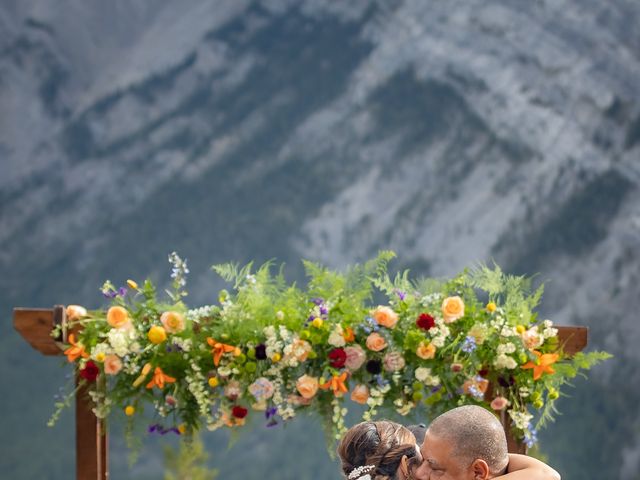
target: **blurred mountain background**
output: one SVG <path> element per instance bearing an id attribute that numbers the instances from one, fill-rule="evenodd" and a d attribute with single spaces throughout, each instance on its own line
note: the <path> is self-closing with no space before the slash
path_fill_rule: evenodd
<path id="1" fill-rule="evenodd" d="M 548 284 L 540 314 L 562 324 L 589 325 L 591 349 L 608 349 L 616 357 L 581 380 L 560 405 L 563 415 L 541 435 L 541 449 L 565 478 L 637 479 L 640 471 L 640 322 L 640 27 L 640 3 L 634 0 L 438 1 L 223 0 L 89 1 L 3 0 L 0 4 L 0 364 L 2 424 L 0 468 L 3 477 L 19 479 L 68 479 L 74 470 L 73 415 L 67 412 L 53 430 L 45 427 L 59 386 L 67 382 L 61 359 L 40 357 L 12 330 L 12 307 L 79 303 L 95 309 L 103 304 L 98 288 L 106 278 L 120 285 L 128 278 L 168 282 L 167 254 L 176 249 L 189 262 L 190 305 L 213 303 L 221 284 L 208 267 L 217 262 L 277 259 L 286 262 L 289 279 L 303 280 L 300 257 L 339 267 L 374 256 L 380 248 L 398 252 L 395 268 L 410 268 L 414 275 L 445 276 L 480 261 L 496 261 L 510 273 L 535 274 Z M 219 431 L 203 437 L 221 478 L 332 479 L 340 475 L 325 449 L 321 430 L 311 418 L 267 431 L 260 422 L 228 448 L 228 434 Z M 151 438 L 140 461 L 131 469 L 117 424 L 112 435 L 111 478 L 162 478 L 162 451 Z"/>

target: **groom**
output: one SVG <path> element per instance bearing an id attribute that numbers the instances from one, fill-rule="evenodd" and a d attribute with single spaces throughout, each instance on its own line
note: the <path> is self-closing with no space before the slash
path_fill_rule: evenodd
<path id="1" fill-rule="evenodd" d="M 504 431 L 502 425 L 492 413 L 479 406 L 462 406 L 449 411 L 436 418 L 428 427 L 420 450 L 424 461 L 414 472 L 414 479 L 419 480 L 485 480 L 494 478 L 506 473 L 509 465 L 509 471 L 518 470 L 518 455 L 511 456 L 511 465 Z M 561 478 L 554 470 L 540 462 L 539 471 L 531 472 L 530 479 L 538 478 Z M 527 461 L 533 460 L 526 456 Z"/>

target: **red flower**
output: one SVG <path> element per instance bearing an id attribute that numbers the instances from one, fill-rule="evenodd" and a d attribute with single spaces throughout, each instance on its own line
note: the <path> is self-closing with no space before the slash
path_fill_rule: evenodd
<path id="1" fill-rule="evenodd" d="M 232 409 L 232 413 L 233 417 L 240 419 L 244 418 L 246 417 L 248 413 L 248 409 L 244 408 L 240 406 L 234 406 Z"/>
<path id="2" fill-rule="evenodd" d="M 416 321 L 416 325 L 420 328 L 424 330 L 428 330 L 434 327 L 435 325 L 435 318 L 432 316 L 426 313 L 421 313 Z"/>
<path id="3" fill-rule="evenodd" d="M 88 381 L 90 383 L 94 382 L 100 372 L 99 367 L 92 361 L 88 361 L 83 369 L 79 372 L 81 377 Z"/>
<path id="4" fill-rule="evenodd" d="M 347 354 L 343 348 L 334 348 L 330 353 L 329 351 L 328 357 L 330 361 L 330 365 L 335 368 L 340 368 L 344 367 L 347 358 Z"/>

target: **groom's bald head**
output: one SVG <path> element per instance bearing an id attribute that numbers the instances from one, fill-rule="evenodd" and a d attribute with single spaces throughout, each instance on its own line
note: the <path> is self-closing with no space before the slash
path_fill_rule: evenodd
<path id="1" fill-rule="evenodd" d="M 477 458 L 485 461 L 493 475 L 501 473 L 506 469 L 509 459 L 506 439 L 503 427 L 494 414 L 479 406 L 463 406 L 451 410 L 437 417 L 429 426 L 427 434 L 449 443 L 455 455 L 461 465 L 468 466 Z"/>

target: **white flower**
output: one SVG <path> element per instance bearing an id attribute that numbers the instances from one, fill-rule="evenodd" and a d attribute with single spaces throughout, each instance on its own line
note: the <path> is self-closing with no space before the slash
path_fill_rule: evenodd
<path id="1" fill-rule="evenodd" d="M 534 416 L 528 413 L 530 412 L 524 411 L 508 410 L 509 415 L 514 422 L 516 428 L 523 430 L 527 428 L 530 422 L 533 417 Z"/>
<path id="2" fill-rule="evenodd" d="M 112 353 L 112 351 L 108 344 L 103 342 L 96 345 L 91 352 L 91 357 L 95 360 L 100 358 L 101 357 L 104 359 L 105 356 L 111 353 Z"/>
<path id="3" fill-rule="evenodd" d="M 516 347 L 513 343 L 509 342 L 507 343 L 498 345 L 497 351 L 498 355 L 514 353 L 516 351 Z"/>
<path id="4" fill-rule="evenodd" d="M 329 336 L 328 341 L 329 344 L 335 347 L 343 347 L 346 343 L 343 335 L 344 333 L 341 325 L 336 325 L 336 326 Z"/>
<path id="5" fill-rule="evenodd" d="M 502 368 L 511 369 L 515 369 L 517 366 L 517 362 L 511 357 L 505 354 L 499 354 L 494 361 L 494 366 L 499 369 L 504 369 Z"/>
<path id="6" fill-rule="evenodd" d="M 415 371 L 415 377 L 418 381 L 423 382 L 431 375 L 431 370 L 430 368 L 422 367 L 418 367 Z"/>

